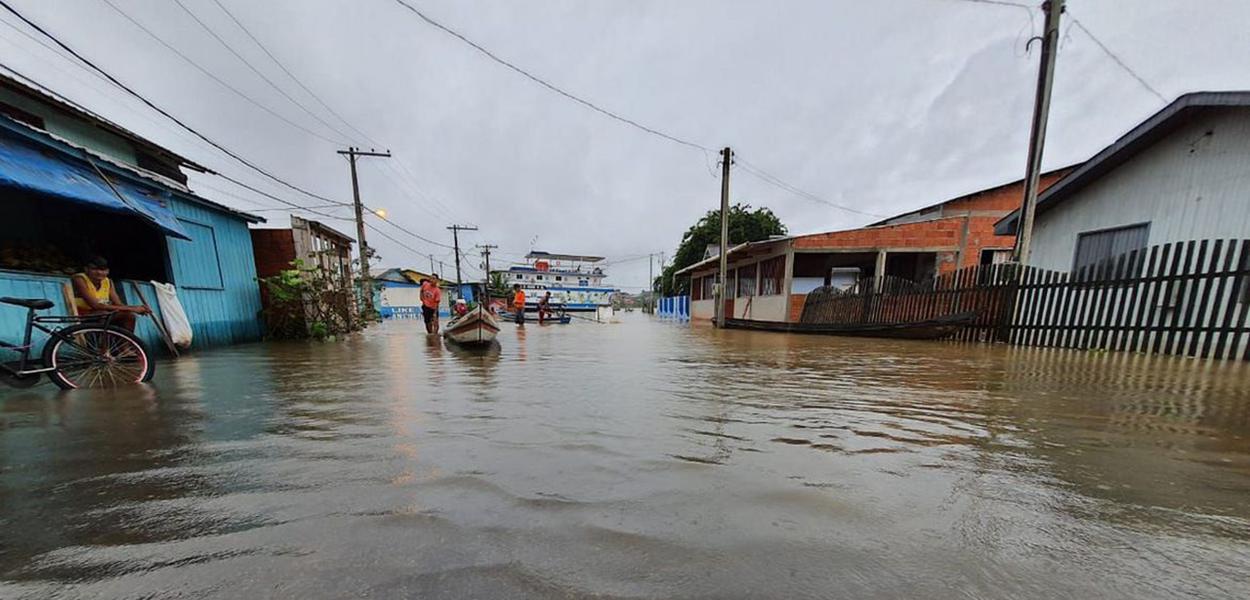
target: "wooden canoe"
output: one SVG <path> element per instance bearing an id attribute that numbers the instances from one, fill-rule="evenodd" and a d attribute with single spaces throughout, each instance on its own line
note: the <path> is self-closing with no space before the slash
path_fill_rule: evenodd
<path id="1" fill-rule="evenodd" d="M 906 322 L 843 324 L 795 323 L 738 319 L 726 319 L 725 328 L 811 334 L 910 339 L 940 339 L 952 335 L 961 328 L 972 323 L 977 316 L 977 312 L 964 312 L 927 320 Z"/>
<path id="2" fill-rule="evenodd" d="M 444 330 L 444 337 L 459 344 L 468 346 L 489 344 L 494 341 L 500 329 L 497 317 L 483 307 L 479 305 L 464 315 L 453 319 L 446 324 Z"/>

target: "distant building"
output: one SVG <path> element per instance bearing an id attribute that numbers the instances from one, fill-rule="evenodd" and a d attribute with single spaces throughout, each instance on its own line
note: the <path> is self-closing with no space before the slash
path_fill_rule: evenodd
<path id="1" fill-rule="evenodd" d="M 1021 205 L 1024 184 L 1021 180 L 957 197 L 883 220 L 858 229 L 775 238 L 736 246 L 728 251 L 729 281 L 726 304 L 732 317 L 768 321 L 797 321 L 807 292 L 823 285 L 850 287 L 860 279 L 877 276 L 919 281 L 966 267 L 1009 260 L 1015 238 L 995 235 L 994 223 Z M 719 268 L 719 256 L 711 256 L 676 273 L 692 277 L 690 316 L 696 320 L 714 317 L 713 290 Z M 1064 168 L 1042 175 L 1042 187 L 1052 184 L 1070 169 Z"/>
<path id="2" fill-rule="evenodd" d="M 526 303 L 527 310 L 536 311 L 541 298 L 547 293 L 551 294 L 550 304 L 560 310 L 588 312 L 601 310 L 610 307 L 612 295 L 618 290 L 603 282 L 607 276 L 602 265 L 605 257 L 532 251 L 525 256 L 525 262 L 512 265 L 506 270 L 495 270 L 491 274 L 501 276 L 508 289 L 517 284 L 527 292 Z"/>
<path id="3" fill-rule="evenodd" d="M 233 343 L 258 339 L 261 333 L 257 316 L 261 308 L 249 226 L 264 219 L 212 202 L 188 188 L 183 168 L 204 172 L 206 168 L 65 100 L 5 76 L 0 76 L 0 197 L 4 218 L 0 220 L 0 296 L 39 297 L 55 302 L 54 314 L 67 314 L 62 290 L 70 274 L 81 271 L 83 262 L 94 254 L 108 258 L 118 292 L 129 303 L 138 304 L 132 283 L 139 286 L 150 303 L 156 301 L 149 280 L 174 284 L 192 328 L 195 346 Z M 0 338 L 12 339 L 20 335 L 25 312 L 0 306 Z M 146 319 L 140 319 L 138 333 L 153 348 L 161 347 L 155 327 Z"/>
<path id="4" fill-rule="evenodd" d="M 1028 264 L 1052 270 L 1067 271 L 1094 264 L 1128 252 L 1170 242 L 1225 238 L 1250 239 L 1250 92 L 1205 92 L 1183 95 L 1062 178 L 1039 196 Z M 1010 236 L 1017 233 L 1018 210 L 997 223 L 995 232 Z"/>
<path id="5" fill-rule="evenodd" d="M 424 273 L 411 269 L 388 268 L 372 270 L 371 275 L 376 287 L 374 305 L 384 319 L 417 319 L 422 317 L 420 291 L 420 282 L 425 279 L 433 278 L 431 274 Z M 451 295 L 444 293 L 440 311 L 440 316 L 449 316 Z M 439 278 L 439 285 L 446 291 L 455 287 L 455 282 Z"/>

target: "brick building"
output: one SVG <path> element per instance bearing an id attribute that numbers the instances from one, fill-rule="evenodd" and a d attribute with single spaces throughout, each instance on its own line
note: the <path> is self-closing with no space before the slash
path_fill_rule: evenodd
<path id="1" fill-rule="evenodd" d="M 727 314 L 737 318 L 767 321 L 797 321 L 807 292 L 823 285 L 849 287 L 862 278 L 887 276 L 919 281 L 967 267 L 1009 260 L 1015 237 L 995 235 L 994 224 L 1020 206 L 1023 196 L 1022 179 L 948 200 L 879 221 L 858 229 L 784 237 L 738 245 L 730 250 L 726 300 Z M 718 257 L 711 257 L 676 273 L 680 276 L 691 276 L 691 319 L 705 319 L 714 317 L 713 293 L 718 269 Z M 1043 173 L 1040 186 L 1044 189 L 1070 171 L 1070 167 Z"/>
<path id="2" fill-rule="evenodd" d="M 352 238 L 319 222 L 304 219 L 291 214 L 291 227 L 284 229 L 250 229 L 257 276 L 261 278 L 274 276 L 283 271 L 295 268 L 293 264 L 297 259 L 302 261 L 302 270 L 321 278 L 330 288 L 321 294 L 349 298 L 347 302 L 325 298 L 305 298 L 303 315 L 279 315 L 285 318 L 301 320 L 306 327 L 314 320 L 313 315 L 324 313 L 326 304 L 332 302 L 346 307 L 339 316 L 347 328 L 352 328 L 355 320 L 355 286 L 351 266 L 351 254 Z M 271 312 L 277 310 L 263 285 L 261 291 L 262 306 Z"/>

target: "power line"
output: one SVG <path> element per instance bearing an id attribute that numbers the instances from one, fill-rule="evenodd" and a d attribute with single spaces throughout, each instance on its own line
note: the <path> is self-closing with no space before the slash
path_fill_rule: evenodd
<path id="1" fill-rule="evenodd" d="M 280 94 L 311 117 L 345 140 L 351 137 L 335 127 L 310 110 L 274 82 L 237 51 L 193 12 L 180 0 L 173 1 L 206 32 L 237 58 L 254 73 Z"/>
<path id="2" fill-rule="evenodd" d="M 549 90 L 567 98 L 612 119 L 626 124 L 648 133 L 691 148 L 707 151 L 711 149 L 700 144 L 682 139 L 641 124 L 636 121 L 611 111 L 561 88 L 499 56 L 456 31 L 434 20 L 404 0 L 394 0 L 399 4 L 415 14 L 422 20 L 432 26 L 441 30 L 473 48 L 497 63 L 506 67 Z"/>
<path id="3" fill-rule="evenodd" d="M 0 0 L 0 5 L 38 31 L 112 83 L 205 142 L 251 168 L 288 187 L 331 203 L 323 206 L 303 206 L 284 199 L 228 175 L 210 170 L 208 172 L 247 190 L 282 204 L 286 209 L 306 212 L 329 219 L 351 221 L 346 218 L 324 212 L 319 209 L 348 206 L 352 205 L 308 192 L 292 185 L 268 173 L 213 141 L 154 104 L 78 53 L 51 34 L 20 14 L 4 0 Z M 426 238 L 378 215 L 373 211 L 375 215 L 400 230 L 416 238 L 439 247 L 450 248 L 451 246 Z M 45 87 L 4 65 L 5 69 L 41 88 Z M 241 200 L 249 201 L 243 197 L 227 193 L 213 186 L 205 185 L 209 188 Z M 384 233 L 379 234 L 415 252 L 414 250 Z M 285 210 L 278 208 L 264 208 L 257 211 L 264 210 Z M 377 229 L 366 223 L 372 229 Z"/>
<path id="4" fill-rule="evenodd" d="M 263 43 L 252 33 L 250 29 L 219 0 L 213 0 L 215 5 L 291 80 L 330 114 L 352 131 L 377 147 L 384 146 L 355 126 L 338 112 L 299 78 Z M 414 193 L 427 201 L 443 209 L 444 215 L 438 218 L 455 217 L 447 207 L 437 200 L 424 193 L 420 186 L 415 183 L 415 178 L 401 160 L 399 165 L 404 171 L 396 170 L 392 161 L 382 162 L 383 169 L 393 172 L 400 180 L 395 179 L 385 172 L 382 173 L 394 183 L 402 188 L 406 182 Z M 306 107 L 300 105 L 307 113 L 312 114 Z M 266 78 L 269 83 L 277 88 L 276 84 Z M 344 135 L 338 128 L 333 128 L 339 134 Z M 438 216 L 423 207 L 430 215 Z M 403 178 L 407 172 L 409 179 Z M 323 124 L 330 125 L 318 118 Z M 239 54 L 232 49 L 232 53 Z"/>
<path id="5" fill-rule="evenodd" d="M 1156 89 L 1152 86 L 1140 75 L 1128 65 L 1096 36 L 1078 19 L 1068 11 L 1071 20 L 1074 26 L 1081 30 L 1109 57 L 1120 67 L 1136 80 L 1138 83 L 1163 103 L 1167 104 L 1168 100 Z"/>
<path id="6" fill-rule="evenodd" d="M 1032 7 L 1026 5 L 1000 0 L 958 0 L 965 2 L 982 4 L 1002 6 L 1018 8 L 1032 11 Z"/>
<path id="7" fill-rule="evenodd" d="M 430 244 L 444 248 L 453 249 L 453 246 L 438 242 L 411 231 L 381 215 L 377 210 L 365 205 L 363 206 L 376 217 L 389 224 L 399 230 L 415 238 Z"/>
<path id="8" fill-rule="evenodd" d="M 258 209 L 248 209 L 257 212 L 276 210 L 301 210 L 329 218 L 340 218 L 320 212 L 318 209 L 344 206 L 338 203 L 330 205 L 306 207 L 289 202 L 223 174 L 210 171 L 210 173 L 256 193 L 279 202 L 286 206 L 282 208 L 270 208 L 258 203 L 254 200 L 228 192 L 204 182 L 199 182 L 196 186 L 203 186 L 225 195 L 262 208 Z M 48 88 L 37 81 L 7 65 L 0 64 L 0 68 L 10 73 L 30 85 L 59 100 L 86 112 L 91 112 L 78 103 Z"/>
<path id="9" fill-rule="evenodd" d="M 225 6 L 218 0 L 212 0 L 254 43 L 258 47 L 270 58 L 272 62 L 303 90 L 331 114 L 354 132 L 376 147 L 384 146 L 354 126 L 337 112 L 298 78 Z"/>
<path id="10" fill-rule="evenodd" d="M 366 221 L 365 226 L 376 233 L 405 249 L 420 257 L 424 257 L 428 253 L 423 253 L 391 236 Z M 349 221 L 352 219 L 344 219 Z"/>
<path id="11" fill-rule="evenodd" d="M 19 12 L 9 4 L 7 0 L 0 0 L 0 6 L 55 43 L 74 57 L 138 100 L 205 142 L 251 169 L 284 186 L 308 196 L 329 202 L 339 202 L 306 190 L 278 177 L 251 162 L 196 130 L 134 90 L 63 42 L 58 38 Z M 226 178 L 222 174 L 209 170 L 206 172 Z"/>
<path id="12" fill-rule="evenodd" d="M 121 9 L 111 0 L 101 0 L 124 18 L 168 50 L 181 58 L 203 74 L 255 106 L 284 122 L 326 142 L 337 144 L 340 142 L 327 137 L 292 120 L 254 99 L 206 69 Z"/>
<path id="13" fill-rule="evenodd" d="M 735 154 L 736 161 L 742 167 L 744 171 L 769 184 L 800 197 L 822 204 L 845 211 L 865 216 L 876 217 L 883 217 L 888 216 L 861 210 L 848 206 L 832 202 L 790 184 L 750 163 Z"/>

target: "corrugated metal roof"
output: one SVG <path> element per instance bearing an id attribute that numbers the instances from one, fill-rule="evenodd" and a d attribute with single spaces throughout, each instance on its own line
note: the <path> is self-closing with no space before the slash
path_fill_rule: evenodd
<path id="1" fill-rule="evenodd" d="M 74 143 L 56 135 L 4 115 L 0 115 L 0 126 L 21 134 L 30 139 L 36 140 L 56 150 L 71 154 L 84 153 L 116 174 L 161 186 L 182 199 L 233 215 L 252 223 L 261 223 L 267 221 L 262 217 L 244 212 L 201 197 L 185 185 L 162 175 L 131 165 L 119 161 L 111 157 Z"/>
<path id="2" fill-rule="evenodd" d="M 1250 107 L 1250 91 L 1224 91 L 1220 92 L 1200 92 L 1185 94 L 1132 129 L 1040 194 L 1035 208 L 1039 215 L 1056 206 L 1069 197 L 1155 143 L 1185 122 L 1203 111 L 1222 108 L 1241 108 Z M 1020 210 L 1016 210 L 996 223 L 994 232 L 999 235 L 1012 235 L 1016 233 Z"/>
<path id="3" fill-rule="evenodd" d="M 872 227 L 890 224 L 894 220 L 932 210 L 948 204 L 982 194 L 996 191 L 1009 186 L 1021 184 L 1024 180 L 1020 178 L 1012 181 L 991 186 L 948 199 L 889 217 L 869 224 L 864 227 Z M 1044 172 L 1040 175 L 1044 177 L 1077 167 L 1080 163 L 1076 163 Z"/>
<path id="4" fill-rule="evenodd" d="M 786 242 L 802 236 L 784 236 L 782 237 L 775 237 L 768 239 L 740 244 L 731 248 L 727 254 L 727 260 L 732 259 L 734 255 L 748 249 L 776 243 Z M 698 262 L 675 272 L 674 275 L 681 275 L 704 267 L 719 262 L 719 256 L 714 256 Z"/>
<path id="5" fill-rule="evenodd" d="M 201 172 L 208 172 L 207 168 L 143 137 L 50 91 L 36 87 L 2 73 L 0 73 L 0 85 L 49 105 L 57 109 L 71 114 L 89 123 L 141 146 L 146 150 L 165 155 L 184 165 Z"/>

